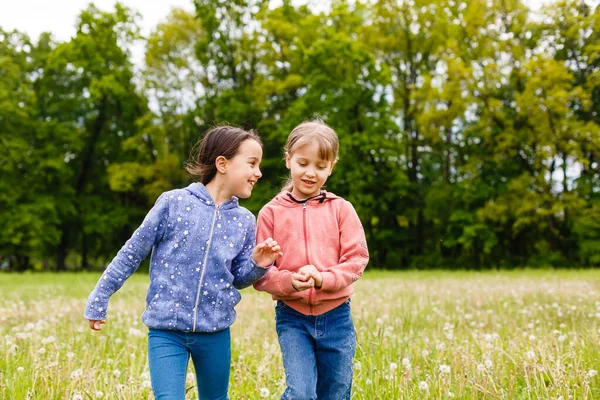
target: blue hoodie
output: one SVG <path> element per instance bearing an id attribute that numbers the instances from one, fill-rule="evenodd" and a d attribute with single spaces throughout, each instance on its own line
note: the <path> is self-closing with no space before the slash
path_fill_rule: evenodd
<path id="1" fill-rule="evenodd" d="M 150 328 L 194 332 L 216 332 L 227 328 L 234 322 L 236 315 L 234 307 L 242 299 L 238 289 L 247 287 L 264 275 L 268 269 L 258 266 L 251 257 L 255 244 L 256 222 L 253 214 L 239 205 L 236 196 L 217 207 L 205 186 L 199 183 L 194 183 L 186 188 L 169 191 L 162 194 L 139 227 L 121 249 L 106 269 L 88 299 L 84 315 L 88 320 L 105 320 L 110 296 L 117 291 L 138 267 L 142 260 L 152 251 L 150 266 L 150 284 L 146 297 L 146 309 L 142 317 L 143 322 Z"/>

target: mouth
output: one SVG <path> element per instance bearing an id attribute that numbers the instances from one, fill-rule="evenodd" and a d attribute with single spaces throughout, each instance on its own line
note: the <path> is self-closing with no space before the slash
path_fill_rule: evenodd
<path id="1" fill-rule="evenodd" d="M 304 184 L 308 186 L 312 186 L 312 185 L 316 184 L 316 182 L 304 179 L 301 179 L 301 180 Z"/>
<path id="2" fill-rule="evenodd" d="M 257 182 L 253 180 L 249 180 L 248 183 L 253 187 L 256 183 Z"/>

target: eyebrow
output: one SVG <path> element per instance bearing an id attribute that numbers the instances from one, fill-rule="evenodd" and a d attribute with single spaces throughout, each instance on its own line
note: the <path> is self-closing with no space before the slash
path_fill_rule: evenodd
<path id="1" fill-rule="evenodd" d="M 250 160 L 258 160 L 258 157 L 252 156 L 247 158 L 248 162 Z"/>

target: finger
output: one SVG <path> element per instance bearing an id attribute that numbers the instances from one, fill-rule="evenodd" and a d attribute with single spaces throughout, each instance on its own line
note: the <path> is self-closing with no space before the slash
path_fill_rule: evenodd
<path id="1" fill-rule="evenodd" d="M 292 279 L 297 281 L 300 282 L 304 282 L 306 281 L 306 277 L 304 275 L 297 273 L 293 273 L 292 275 Z"/>
<path id="2" fill-rule="evenodd" d="M 281 249 L 282 248 L 278 245 L 274 245 L 276 246 L 272 246 L 271 249 L 272 252 L 279 252 Z"/>

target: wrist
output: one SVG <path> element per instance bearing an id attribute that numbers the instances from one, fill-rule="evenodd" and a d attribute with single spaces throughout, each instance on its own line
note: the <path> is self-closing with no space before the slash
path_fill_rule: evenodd
<path id="1" fill-rule="evenodd" d="M 323 278 L 321 274 L 318 274 L 319 279 L 317 281 L 315 278 L 315 288 L 317 289 L 321 289 L 323 282 Z"/>

